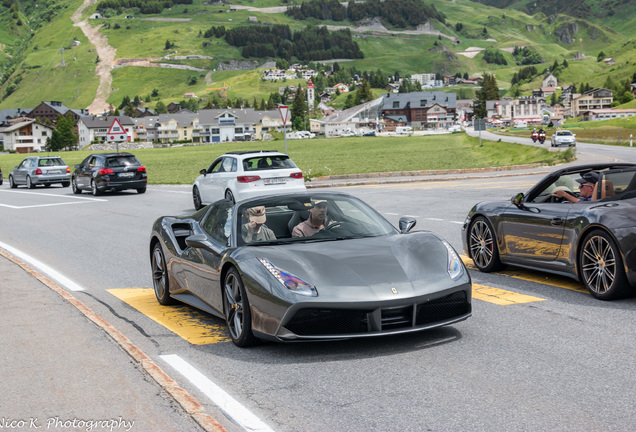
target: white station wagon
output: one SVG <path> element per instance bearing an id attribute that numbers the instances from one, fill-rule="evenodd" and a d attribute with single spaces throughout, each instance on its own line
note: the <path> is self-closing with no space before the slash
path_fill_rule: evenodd
<path id="1" fill-rule="evenodd" d="M 206 169 L 201 170 L 193 185 L 192 193 L 194 206 L 197 210 L 208 204 L 225 198 L 234 203 L 241 200 L 257 196 L 281 193 L 296 193 L 306 191 L 302 172 L 286 154 L 274 151 L 243 151 L 239 152 L 229 152 L 219 157 Z"/>

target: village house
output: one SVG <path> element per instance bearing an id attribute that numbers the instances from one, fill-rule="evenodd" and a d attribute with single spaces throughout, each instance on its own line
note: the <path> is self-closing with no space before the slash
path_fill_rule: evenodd
<path id="1" fill-rule="evenodd" d="M 18 153 L 28 153 L 45 150 L 47 139 L 52 136 L 53 128 L 41 122 L 34 119 L 20 119 L 9 124 L 8 126 L 0 127 L 0 145 L 2 145 L 5 151 L 14 151 Z"/>
<path id="2" fill-rule="evenodd" d="M 95 143 L 104 143 L 109 141 L 108 133 L 116 118 L 127 134 L 127 141 L 134 141 L 134 123 L 132 118 L 128 116 L 109 116 L 103 117 L 91 115 L 80 118 L 77 124 L 78 138 L 78 144 L 80 148 Z"/>
<path id="3" fill-rule="evenodd" d="M 573 116 L 579 116 L 585 111 L 611 108 L 611 105 L 613 101 L 613 92 L 610 90 L 602 88 L 595 88 L 578 95 L 573 95 L 571 103 L 571 111 Z"/>
<path id="4" fill-rule="evenodd" d="M 89 114 L 88 110 L 84 109 L 70 109 L 65 106 L 59 101 L 53 101 L 47 102 L 43 101 L 26 115 L 28 117 L 34 119 L 48 120 L 51 124 L 55 124 L 58 116 L 71 116 L 74 120 L 77 123 L 80 118 L 84 116 L 88 116 Z"/>
<path id="5" fill-rule="evenodd" d="M 593 109 L 581 113 L 581 121 L 592 121 L 613 119 L 620 118 L 625 118 L 629 117 L 636 116 L 636 109 Z"/>
<path id="6" fill-rule="evenodd" d="M 449 127 L 455 124 L 456 116 L 456 94 L 439 91 L 434 91 L 430 92 L 420 92 L 404 93 L 395 95 L 391 94 L 387 94 L 384 98 L 381 112 L 383 118 L 404 116 L 408 125 L 414 127 L 439 129 Z"/>

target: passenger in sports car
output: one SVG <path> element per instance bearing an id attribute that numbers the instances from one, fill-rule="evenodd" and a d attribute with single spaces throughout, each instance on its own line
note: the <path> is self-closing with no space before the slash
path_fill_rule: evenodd
<path id="1" fill-rule="evenodd" d="M 242 232 L 243 238 L 246 242 L 275 240 L 276 237 L 273 231 L 265 225 L 266 219 L 266 211 L 264 206 L 257 206 L 246 209 L 245 215 L 249 221 L 242 226 Z"/>
<path id="2" fill-rule="evenodd" d="M 315 233 L 329 225 L 329 223 L 333 223 L 333 221 L 329 220 L 327 215 L 328 205 L 327 201 L 323 200 L 318 200 L 314 202 L 314 206 L 309 211 L 309 218 L 295 226 L 292 231 L 292 237 L 306 237 L 314 235 Z"/>
<path id="3" fill-rule="evenodd" d="M 599 174 L 593 171 L 581 174 L 581 178 L 575 180 L 581 185 L 579 186 L 580 196 L 578 197 L 570 194 L 565 191 L 560 189 L 555 191 L 552 195 L 559 198 L 563 198 L 572 203 L 587 201 L 591 200 L 594 188 L 599 178 Z"/>

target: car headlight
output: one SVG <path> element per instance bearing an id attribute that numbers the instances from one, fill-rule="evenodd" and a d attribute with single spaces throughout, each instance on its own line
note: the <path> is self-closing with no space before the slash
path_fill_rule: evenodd
<path id="1" fill-rule="evenodd" d="M 448 258 L 448 265 L 447 269 L 448 273 L 452 280 L 458 280 L 462 276 L 464 272 L 464 268 L 461 260 L 449 243 L 443 241 L 448 253 L 447 260 Z"/>
<path id="2" fill-rule="evenodd" d="M 307 296 L 318 296 L 317 290 L 314 286 L 291 274 L 273 265 L 268 259 L 258 258 L 261 263 L 281 284 L 291 291 L 297 294 Z"/>

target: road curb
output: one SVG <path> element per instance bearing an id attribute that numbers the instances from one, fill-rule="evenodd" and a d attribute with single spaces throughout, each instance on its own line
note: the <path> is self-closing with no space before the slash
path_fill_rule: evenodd
<path id="1" fill-rule="evenodd" d="M 228 432 L 225 428 L 216 420 L 205 412 L 205 408 L 201 404 L 166 373 L 138 347 L 129 340 L 126 336 L 80 301 L 57 284 L 5 250 L 0 248 L 0 255 L 19 266 L 25 271 L 79 310 L 83 315 L 106 333 L 118 345 L 160 386 L 207 432 Z"/>
<path id="2" fill-rule="evenodd" d="M 338 181 L 319 183 L 315 184 L 307 183 L 305 185 L 307 189 L 315 188 L 330 187 L 353 186 L 387 184 L 414 183 L 423 182 L 448 181 L 452 181 L 470 179 L 498 178 L 520 176 L 525 175 L 535 175 L 546 174 L 552 171 L 546 169 L 542 171 L 515 172 L 498 174 L 496 175 L 488 174 L 480 175 L 470 175 L 447 177 L 441 177 L 437 178 L 433 177 L 417 178 L 408 178 L 402 179 L 398 178 L 371 180 L 365 179 L 367 180 Z"/>

